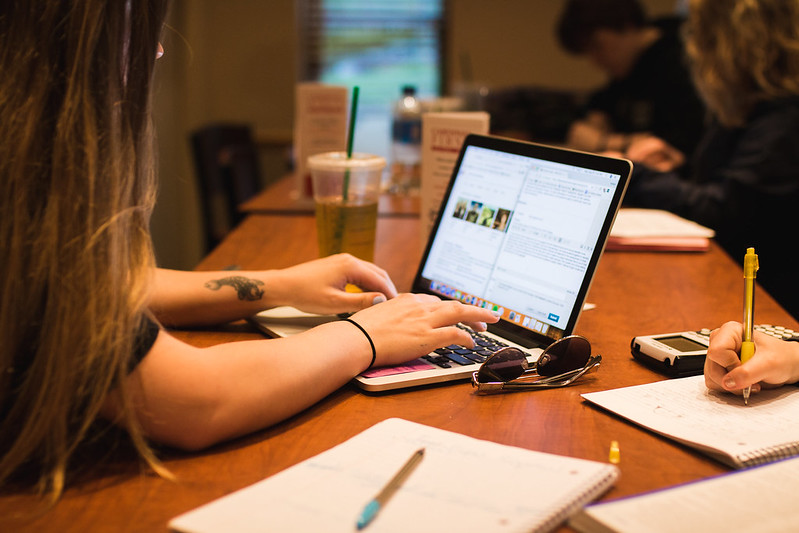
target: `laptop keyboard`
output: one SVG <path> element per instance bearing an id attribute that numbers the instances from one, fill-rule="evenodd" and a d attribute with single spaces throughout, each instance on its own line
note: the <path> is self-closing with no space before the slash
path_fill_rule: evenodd
<path id="1" fill-rule="evenodd" d="M 507 344 L 485 335 L 474 331 L 470 328 L 458 324 L 458 327 L 469 333 L 475 341 L 475 348 L 469 348 L 459 345 L 451 345 L 441 348 L 435 350 L 429 354 L 421 358 L 442 368 L 450 368 L 454 364 L 463 366 L 483 363 L 488 356 L 502 348 L 507 346 Z"/>

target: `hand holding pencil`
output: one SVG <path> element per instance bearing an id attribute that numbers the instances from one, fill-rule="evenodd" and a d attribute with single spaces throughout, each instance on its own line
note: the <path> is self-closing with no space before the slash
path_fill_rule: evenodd
<path id="1" fill-rule="evenodd" d="M 759 263 L 758 257 L 754 252 L 754 248 L 749 248 L 744 259 L 744 323 L 732 321 L 711 332 L 704 369 L 705 382 L 707 387 L 714 390 L 734 392 L 742 392 L 745 404 L 748 404 L 750 393 L 758 391 L 762 387 L 773 387 L 799 382 L 799 342 L 788 342 L 754 330 L 754 286 Z M 799 338 L 792 338 L 788 340 L 799 340 Z M 756 350 L 758 356 L 753 358 Z"/>

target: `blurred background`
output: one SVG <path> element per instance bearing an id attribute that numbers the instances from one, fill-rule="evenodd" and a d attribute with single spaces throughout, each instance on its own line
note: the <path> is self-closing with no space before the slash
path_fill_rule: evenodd
<path id="1" fill-rule="evenodd" d="M 192 133 L 211 124 L 244 124 L 251 130 L 259 164 L 259 187 L 265 187 L 290 172 L 295 84 L 306 80 L 361 88 L 353 149 L 389 156 L 391 109 L 404 84 L 415 85 L 422 100 L 457 95 L 468 109 L 483 109 L 491 113 L 492 133 L 555 143 L 584 93 L 604 83 L 604 75 L 586 60 L 561 51 L 555 37 L 555 26 L 565 0 L 297 0 L 173 0 L 163 43 L 166 53 L 157 63 L 154 102 L 155 125 L 158 137 L 160 176 L 159 199 L 151 222 L 158 266 L 191 270 L 208 251 L 203 229 L 202 199 L 190 142 Z M 650 16 L 673 14 L 683 2 L 676 0 L 640 0 Z"/>

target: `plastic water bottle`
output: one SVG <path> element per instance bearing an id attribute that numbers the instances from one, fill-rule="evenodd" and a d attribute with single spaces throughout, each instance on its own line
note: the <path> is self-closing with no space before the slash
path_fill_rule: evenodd
<path id="1" fill-rule="evenodd" d="M 389 192 L 403 194 L 418 192 L 420 186 L 421 160 L 421 121 L 422 111 L 421 104 L 416 97 L 416 90 L 414 86 L 407 85 L 402 88 L 402 96 L 395 104 L 393 113 L 392 134 L 392 160 Z"/>

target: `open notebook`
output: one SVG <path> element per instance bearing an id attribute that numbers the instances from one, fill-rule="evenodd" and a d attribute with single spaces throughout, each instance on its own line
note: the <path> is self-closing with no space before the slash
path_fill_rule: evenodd
<path id="1" fill-rule="evenodd" d="M 741 469 L 799 455 L 799 390 L 792 386 L 763 390 L 751 396 L 747 406 L 740 396 L 708 390 L 701 375 L 621 388 L 582 394 L 584 399 L 632 422 L 697 450 L 732 467 Z"/>
<path id="2" fill-rule="evenodd" d="M 356 378 L 357 384 L 366 390 L 379 391 L 468 378 L 488 352 L 497 346 L 510 345 L 524 349 L 533 362 L 550 343 L 572 333 L 627 185 L 631 168 L 629 161 L 490 136 L 468 135 L 464 141 L 412 286 L 413 292 L 430 294 L 500 311 L 501 318 L 480 341 L 482 353 L 458 353 L 457 346 L 445 354 L 437 353 L 398 367 L 372 369 Z M 254 316 L 254 323 L 274 336 L 292 335 L 330 318 L 306 315 L 280 308 Z"/>
<path id="3" fill-rule="evenodd" d="M 651 533 L 682 533 L 688 531 L 700 531 L 704 533 L 727 533 L 735 531 L 756 531 L 760 533 L 781 533 L 796 530 L 799 523 L 799 508 L 796 504 L 796 481 L 799 477 L 799 459 L 790 459 L 740 472 L 722 475 L 657 491 L 590 506 L 574 516 L 568 524 L 573 528 L 584 533 L 637 533 L 643 531 Z"/>
<path id="4" fill-rule="evenodd" d="M 608 490 L 619 476 L 618 468 L 610 464 L 528 450 L 478 439 L 401 419 L 391 418 L 380 422 L 339 445 L 261 481 L 176 517 L 169 522 L 169 529 L 188 533 L 259 532 L 355 532 L 359 513 L 417 449 L 424 448 L 424 457 L 364 532 L 406 531 L 541 532 L 551 531 L 584 506 Z"/>

